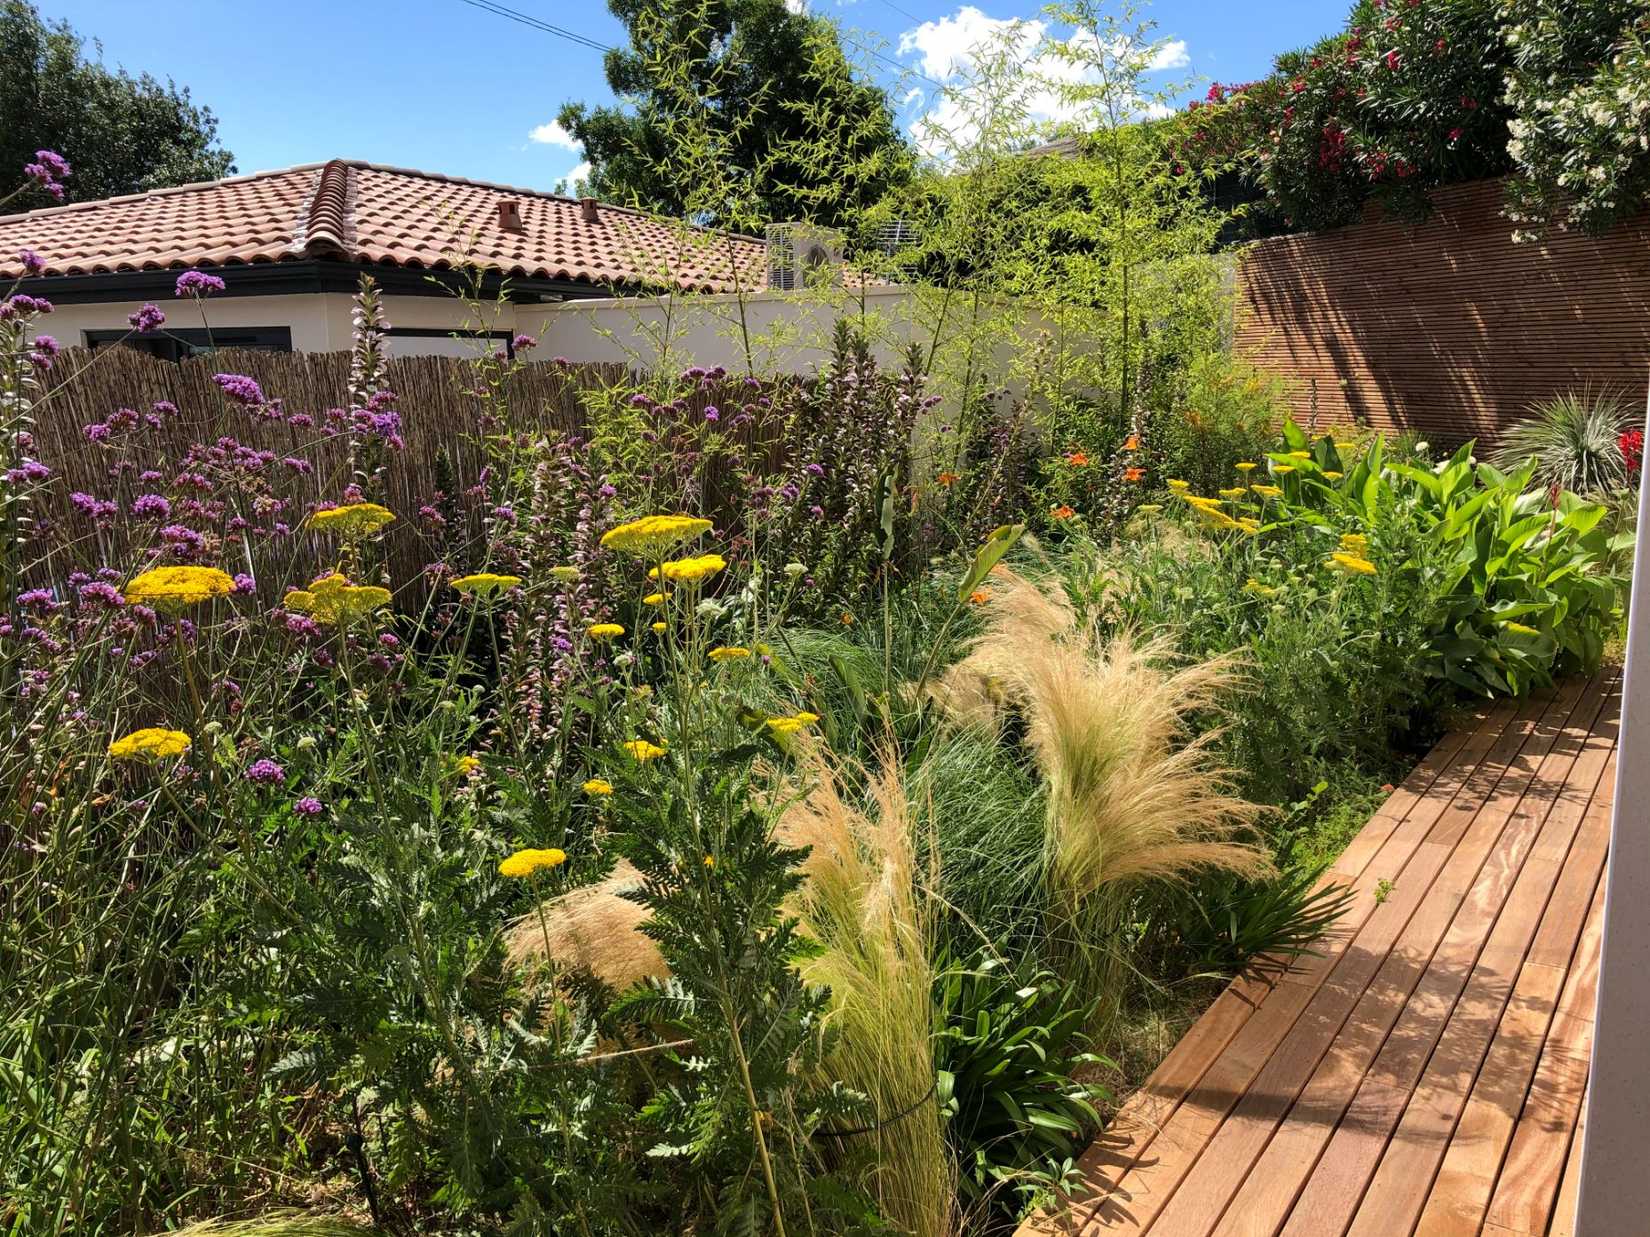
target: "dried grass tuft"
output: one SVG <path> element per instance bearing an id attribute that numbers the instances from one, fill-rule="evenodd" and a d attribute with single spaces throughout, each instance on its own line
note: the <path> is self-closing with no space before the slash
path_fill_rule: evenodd
<path id="1" fill-rule="evenodd" d="M 601 881 L 574 890 L 545 903 L 543 923 L 535 910 L 512 923 L 504 935 L 509 959 L 520 966 L 544 962 L 547 932 L 551 961 L 559 972 L 585 972 L 619 992 L 648 977 L 666 978 L 670 971 L 655 941 L 640 930 L 648 915 L 646 908 L 624 894 L 640 890 L 644 878 L 634 866 L 621 860 L 612 873 Z"/>

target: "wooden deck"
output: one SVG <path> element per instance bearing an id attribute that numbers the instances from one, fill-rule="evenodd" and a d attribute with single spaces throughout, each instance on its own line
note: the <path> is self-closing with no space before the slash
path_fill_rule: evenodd
<path id="1" fill-rule="evenodd" d="M 1213 1003 L 1080 1161 L 1088 1190 L 1064 1208 L 1022 1224 L 1017 1237 L 1134 1232 L 1159 1237 L 1341 1237 L 1397 1237 L 1404 1234 L 1570 1235 L 1585 1103 L 1620 700 L 1618 675 L 1610 672 L 1534 699 L 1498 705 L 1436 747 L 1355 838 L 1328 877 L 1356 888 L 1354 908 L 1313 956 L 1284 971 L 1239 978 Z"/>

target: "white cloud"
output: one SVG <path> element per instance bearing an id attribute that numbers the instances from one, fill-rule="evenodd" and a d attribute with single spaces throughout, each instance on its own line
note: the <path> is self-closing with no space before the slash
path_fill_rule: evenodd
<path id="1" fill-rule="evenodd" d="M 1190 59 L 1185 40 L 1171 39 L 1163 42 L 1158 48 L 1148 66 L 1148 71 L 1161 71 L 1184 68 L 1189 65 Z"/>
<path id="2" fill-rule="evenodd" d="M 925 96 L 923 90 L 918 87 L 913 87 L 905 93 L 901 100 L 901 106 L 907 108 L 922 102 Z"/>
<path id="3" fill-rule="evenodd" d="M 897 49 L 902 57 L 917 56 L 916 69 L 946 87 L 934 94 L 931 106 L 911 122 L 911 131 L 920 149 L 939 158 L 976 140 L 986 120 L 979 108 L 1003 87 L 992 88 L 990 78 L 1015 86 L 1012 97 L 995 101 L 1011 114 L 1018 112 L 1036 124 L 1053 125 L 1081 119 L 1082 107 L 1063 98 L 1062 89 L 1094 80 L 1093 70 L 1051 54 L 1045 44 L 1057 35 L 1044 20 L 995 19 L 969 3 L 949 15 L 922 23 L 901 35 Z M 1186 41 L 1172 38 L 1154 47 L 1142 67 L 1145 73 L 1185 67 L 1189 62 Z M 1172 110 L 1158 103 L 1142 101 L 1136 113 L 1146 118 L 1167 115 Z M 920 103 L 923 97 L 915 89 L 906 94 L 904 104 Z M 1088 52 L 1093 55 L 1096 39 L 1090 34 Z"/>
<path id="4" fill-rule="evenodd" d="M 550 121 L 531 130 L 528 136 L 531 142 L 558 147 L 573 152 L 578 152 L 582 149 L 576 139 L 557 121 Z"/>
<path id="5" fill-rule="evenodd" d="M 592 170 L 592 164 L 587 160 L 579 163 L 566 174 L 564 178 L 570 187 L 577 187 L 579 182 L 588 180 Z"/>

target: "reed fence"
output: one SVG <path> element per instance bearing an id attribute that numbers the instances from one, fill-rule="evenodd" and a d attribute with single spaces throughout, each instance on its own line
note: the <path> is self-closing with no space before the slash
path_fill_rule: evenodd
<path id="1" fill-rule="evenodd" d="M 309 504 L 337 502 L 346 476 L 347 440 L 325 432 L 327 410 L 345 406 L 351 355 L 227 350 L 174 363 L 125 348 L 66 349 L 50 373 L 36 415 L 36 456 L 53 467 L 60 480 L 43 500 L 42 518 L 70 523 L 77 535 L 89 522 L 69 498 L 76 491 L 107 499 L 153 489 L 165 494 L 190 447 L 231 438 L 247 447 L 310 460 L 312 472 L 285 475 L 278 485 L 296 527 Z M 384 537 L 384 562 L 394 586 L 415 585 L 441 548 L 413 516 L 442 483 L 455 495 L 479 484 L 490 459 L 486 437 L 507 433 L 542 438 L 587 432 L 594 394 L 626 385 L 630 376 L 623 364 L 534 364 L 519 368 L 507 384 L 504 425 L 483 426 L 486 405 L 474 393 L 481 374 L 476 362 L 463 358 L 424 356 L 390 359 L 383 384 L 398 394 L 405 448 L 388 454 L 381 491 L 373 496 L 401 516 Z M 129 565 L 152 531 L 124 519 L 70 541 L 73 563 L 52 563 L 52 570 Z M 724 423 L 718 428 L 766 469 L 781 467 L 786 458 L 782 416 L 774 413 L 745 424 Z M 316 428 L 298 428 L 231 403 L 212 379 L 225 372 L 250 376 L 288 412 L 311 413 Z M 674 421 L 702 421 L 707 405 L 746 406 L 754 394 L 741 379 L 695 389 L 678 401 L 657 429 L 667 439 Z M 121 407 L 144 413 L 161 400 L 175 407 L 160 429 L 108 444 L 93 443 L 84 431 Z M 745 499 L 736 477 L 724 467 L 708 479 L 705 500 L 712 518 L 730 516 Z M 284 586 L 301 573 L 327 569 L 333 546 L 295 533 Z M 139 487 L 137 477 L 148 467 L 163 471 L 163 480 Z"/>

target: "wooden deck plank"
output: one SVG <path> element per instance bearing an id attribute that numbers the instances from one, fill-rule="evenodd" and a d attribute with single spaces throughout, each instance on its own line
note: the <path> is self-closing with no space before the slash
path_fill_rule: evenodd
<path id="1" fill-rule="evenodd" d="M 1575 1237 L 1575 1225 L 1580 1174 L 1580 1165 L 1587 1123 L 1587 1098 L 1584 1093 L 1580 1115 L 1565 1160 L 1558 1196 L 1547 1231 L 1547 1237 Z"/>
<path id="2" fill-rule="evenodd" d="M 1528 974 L 1522 962 L 1562 870 L 1552 861 L 1532 855 L 1515 883 L 1506 907 L 1400 1121 L 1348 1230 L 1354 1237 L 1381 1237 L 1410 1232 L 1419 1217 L 1458 1120 L 1519 980 L 1528 975 L 1527 983 L 1533 990 L 1550 979 L 1551 968 Z M 1565 833 L 1575 834 L 1587 818 L 1597 816 L 1587 810 L 1612 752 L 1616 729 L 1613 719 L 1590 737 L 1570 784 L 1560 790 L 1543 832 L 1556 849 Z M 1577 913 L 1575 928 L 1579 933 L 1581 915 Z"/>
<path id="3" fill-rule="evenodd" d="M 1588 1073 L 1602 930 L 1602 914 L 1605 886 L 1601 879 L 1596 885 L 1586 923 L 1523 1108 L 1519 1115 L 1485 1215 L 1485 1224 L 1536 1237 L 1545 1233 L 1551 1218 L 1569 1145 L 1577 1124 Z M 1555 1153 L 1555 1145 L 1562 1145 L 1563 1154 Z"/>
<path id="4" fill-rule="evenodd" d="M 1497 969 L 1505 955 L 1516 952 L 1520 961 L 1537 928 L 1546 893 L 1558 871 L 1512 852 L 1492 859 L 1371 1068 L 1301 1194 L 1282 1232 L 1295 1237 L 1344 1232 L 1408 1107 L 1394 1099 L 1412 1093 L 1451 1025 L 1455 1033 L 1439 1068 L 1478 1038 L 1487 1045 L 1512 983 L 1511 972 Z M 1549 755 L 1542 779 L 1550 783 L 1567 750 L 1573 757 L 1564 785 L 1586 784 L 1580 803 L 1550 790 L 1525 796 L 1507 827 L 1521 837 L 1532 827 L 1538 831 L 1531 855 L 1546 835 L 1573 836 L 1587 796 L 1596 788 L 1608 760 L 1619 699 L 1613 680 L 1603 687 L 1591 732 L 1581 742 L 1581 752 L 1561 746 Z M 1419 1111 L 1408 1116 L 1412 1124 L 1424 1119 Z M 1486 942 L 1482 933 L 1485 924 L 1494 925 Z"/>
<path id="5" fill-rule="evenodd" d="M 1519 759 L 1529 767 L 1522 775 L 1505 773 L 1492 796 L 1483 806 L 1386 961 L 1260 1157 L 1253 1164 L 1213 1232 L 1226 1237 L 1268 1237 L 1280 1227 L 1363 1080 L 1369 1066 L 1439 950 L 1453 943 L 1469 943 L 1474 958 L 1493 921 L 1493 915 L 1467 898 L 1493 859 L 1500 858 L 1502 872 L 1516 872 L 1540 822 L 1532 819 L 1520 833 L 1517 809 L 1531 784 L 1547 776 L 1567 774 L 1575 756 L 1552 750 L 1577 715 L 1590 727 L 1599 702 L 1584 699 L 1583 684 L 1577 681 L 1555 700 Z"/>
<path id="6" fill-rule="evenodd" d="M 1477 804 L 1492 791 L 1552 702 L 1541 698 L 1496 711 L 1493 724 L 1482 726 L 1463 744 L 1454 762 L 1437 778 L 1430 793 L 1414 803 L 1352 884 L 1357 897 L 1339 932 L 1320 945 L 1321 955 L 1291 969 L 1262 1009 L 1264 1013 L 1288 988 L 1306 991 L 1299 1018 L 1252 1018 L 1244 1032 L 1254 1031 L 1243 1055 L 1221 1074 L 1219 1086 L 1200 1089 L 1196 1105 L 1176 1113 L 1164 1131 L 1174 1138 L 1118 1183 L 1119 1206 L 1103 1203 L 1094 1214 L 1102 1228 L 1121 1231 L 1157 1231 L 1157 1220 L 1235 1104 L 1247 1098 L 1261 1120 L 1276 1124 L 1270 1110 L 1294 1097 L 1256 1079 L 1274 1054 L 1309 1053 L 1315 1063 L 1420 901 L 1448 850 L 1425 843 L 1460 798 Z M 1385 902 L 1375 898 L 1378 883 L 1396 878 Z"/>
<path id="7" fill-rule="evenodd" d="M 1340 1237 L 1344 1234 L 1477 1233 L 1533 1237 L 1546 1225 L 1559 1234 L 1573 1199 L 1597 963 L 1597 933 L 1620 696 L 1615 672 L 1525 702 L 1501 702 L 1440 743 L 1362 829 L 1324 880 L 1351 884 L 1354 908 L 1319 946 L 1324 956 L 1264 967 L 1223 992 L 1078 1162 L 1087 1195 L 1025 1221 L 1017 1237 L 1129 1232 L 1161 1237 Z"/>
<path id="8" fill-rule="evenodd" d="M 1266 1021 L 1235 1043 L 1266 992 L 1249 975 L 1233 982 L 1254 998 L 1210 1009 L 1186 1037 L 1199 1045 L 1172 1066 L 1168 1059 L 1114 1120 L 1115 1137 L 1104 1133 L 1085 1156 L 1083 1176 L 1088 1194 L 1034 1215 L 1018 1231 L 1026 1237 L 1113 1228 L 1137 1197 L 1150 1198 L 1153 1179 L 1163 1175 L 1161 1158 L 1164 1152 L 1195 1145 L 1196 1133 L 1208 1123 L 1208 1108 L 1244 1085 L 1265 1058 L 1255 1059 L 1256 1050 L 1274 1043 L 1303 1005 L 1311 985 L 1276 1002 Z M 1434 747 L 1386 802 L 1321 883 L 1355 882 L 1378 854 L 1384 866 L 1399 865 L 1437 819 L 1439 800 L 1449 801 L 1519 712 L 1517 703 L 1504 701 L 1475 715 L 1476 726 L 1452 733 Z M 1173 1132 L 1175 1138 L 1147 1158 L 1147 1150 L 1229 1044 L 1231 1049 L 1219 1074 L 1212 1078 Z M 1318 942 L 1319 952 L 1338 953 L 1347 944 L 1345 939 Z M 1352 917 L 1361 923 L 1373 906 L 1373 898 L 1363 899 Z M 1272 981 L 1289 968 L 1275 962 L 1264 970 Z M 1124 1181 L 1135 1165 L 1142 1165 L 1143 1179 Z M 1291 974 L 1296 988 L 1306 984 L 1298 966 Z"/>

